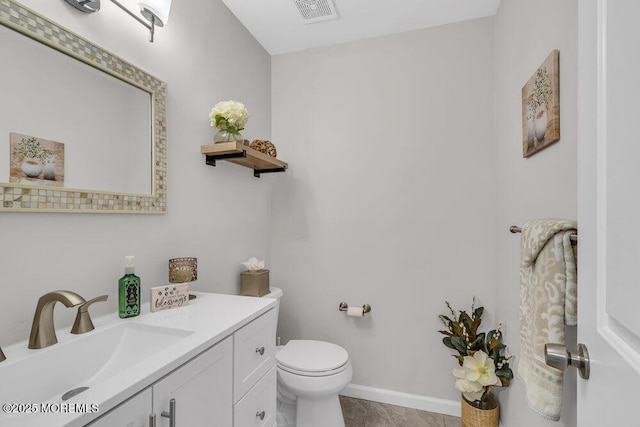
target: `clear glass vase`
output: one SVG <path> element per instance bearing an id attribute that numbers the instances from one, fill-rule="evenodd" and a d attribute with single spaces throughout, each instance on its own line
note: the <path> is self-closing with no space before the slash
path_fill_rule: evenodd
<path id="1" fill-rule="evenodd" d="M 214 144 L 230 142 L 238 142 L 243 143 L 244 139 L 242 135 L 237 128 L 231 127 L 226 127 L 219 130 L 214 136 Z"/>
<path id="2" fill-rule="evenodd" d="M 479 400 L 471 401 L 467 399 L 464 395 L 462 396 L 464 400 L 472 406 L 478 409 L 485 410 L 490 410 L 494 409 L 498 406 L 498 402 L 492 392 L 487 392 L 483 400 Z"/>

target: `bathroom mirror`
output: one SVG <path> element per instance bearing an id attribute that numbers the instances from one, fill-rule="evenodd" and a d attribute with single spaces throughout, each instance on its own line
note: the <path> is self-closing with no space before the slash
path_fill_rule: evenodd
<path id="1" fill-rule="evenodd" d="M 0 78 L 3 95 L 0 100 L 0 182 L 0 209 L 4 211 L 44 211 L 134 213 L 166 213 L 166 84 L 145 72 L 12 0 L 1 0 L 0 8 L 0 50 L 3 62 Z"/>

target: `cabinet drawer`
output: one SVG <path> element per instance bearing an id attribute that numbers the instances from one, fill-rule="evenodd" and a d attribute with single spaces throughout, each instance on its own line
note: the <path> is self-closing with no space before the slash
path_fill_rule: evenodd
<path id="1" fill-rule="evenodd" d="M 236 332 L 234 336 L 234 402 L 239 401 L 260 378 L 275 365 L 275 349 L 276 313 L 274 308 Z"/>
<path id="2" fill-rule="evenodd" d="M 234 427 L 272 427 L 276 421 L 276 400 L 277 378 L 276 366 L 274 366 L 234 407 Z"/>

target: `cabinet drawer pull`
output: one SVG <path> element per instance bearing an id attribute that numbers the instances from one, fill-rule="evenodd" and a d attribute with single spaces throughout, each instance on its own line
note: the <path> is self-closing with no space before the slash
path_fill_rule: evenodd
<path id="1" fill-rule="evenodd" d="M 169 426 L 171 427 L 175 427 L 176 425 L 176 403 L 175 399 L 171 399 L 170 402 L 170 408 L 169 412 L 164 411 L 161 413 L 161 417 L 169 418 Z"/>
<path id="2" fill-rule="evenodd" d="M 150 415 L 149 416 L 149 427 L 156 427 L 156 414 L 152 414 Z"/>
<path id="3" fill-rule="evenodd" d="M 256 413 L 256 417 L 260 418 L 260 420 L 264 420 L 265 415 L 266 415 L 265 411 L 259 411 Z"/>
<path id="4" fill-rule="evenodd" d="M 261 356 L 264 355 L 265 347 L 264 349 L 264 345 L 263 347 L 256 348 L 255 352 L 260 354 Z"/>

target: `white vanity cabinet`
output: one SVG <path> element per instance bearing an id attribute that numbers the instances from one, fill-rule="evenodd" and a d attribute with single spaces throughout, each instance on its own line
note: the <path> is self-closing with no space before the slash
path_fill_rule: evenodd
<path id="1" fill-rule="evenodd" d="M 275 354 L 276 312 L 271 309 L 213 346 L 88 425 L 92 427 L 154 427 L 149 416 L 155 413 L 155 427 L 231 427 L 274 427 L 276 422 L 276 398 L 277 380 L 275 364 Z M 174 417 L 174 424 L 170 424 L 170 417 Z"/>
<path id="2" fill-rule="evenodd" d="M 241 329 L 234 334 L 234 411 L 234 427 L 272 427 L 276 421 L 276 398 L 277 382 L 275 363 L 275 339 L 277 318 L 275 310 L 270 310 Z"/>

